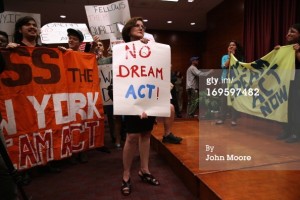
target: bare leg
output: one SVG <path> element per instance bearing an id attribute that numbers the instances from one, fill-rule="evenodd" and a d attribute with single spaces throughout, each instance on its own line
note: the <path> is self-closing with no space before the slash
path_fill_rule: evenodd
<path id="1" fill-rule="evenodd" d="M 123 180 L 127 182 L 129 180 L 130 176 L 130 171 L 134 155 L 136 151 L 136 146 L 137 148 L 138 141 L 140 134 L 127 134 L 127 135 L 123 151 L 123 166 L 124 170 L 123 175 Z"/>
<path id="2" fill-rule="evenodd" d="M 151 131 L 147 131 L 149 132 L 142 133 L 140 136 L 139 141 L 139 148 L 141 163 L 141 169 L 143 173 L 150 173 L 149 170 L 149 157 L 150 145 L 150 141 Z"/>

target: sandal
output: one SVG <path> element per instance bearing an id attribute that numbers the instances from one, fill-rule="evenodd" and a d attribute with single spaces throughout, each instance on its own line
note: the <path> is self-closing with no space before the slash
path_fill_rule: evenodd
<path id="1" fill-rule="evenodd" d="M 122 182 L 121 193 L 125 196 L 127 196 L 131 194 L 131 187 L 130 178 L 126 183 L 123 179 Z"/>
<path id="2" fill-rule="evenodd" d="M 142 181 L 152 185 L 157 186 L 161 184 L 159 182 L 152 174 L 144 173 L 141 171 L 140 170 L 138 174 Z"/>

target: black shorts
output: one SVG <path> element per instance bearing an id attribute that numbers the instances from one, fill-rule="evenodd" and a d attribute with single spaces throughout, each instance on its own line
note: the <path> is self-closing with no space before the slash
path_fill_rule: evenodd
<path id="1" fill-rule="evenodd" d="M 127 115 L 125 116 L 124 116 L 126 132 L 129 133 L 141 133 L 145 132 L 152 131 L 155 120 L 155 117 L 149 117 L 141 120 L 139 116 L 131 116 Z"/>

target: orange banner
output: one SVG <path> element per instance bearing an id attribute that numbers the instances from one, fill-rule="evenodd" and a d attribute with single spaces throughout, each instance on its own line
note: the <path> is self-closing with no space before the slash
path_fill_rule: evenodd
<path id="1" fill-rule="evenodd" d="M 104 136 L 104 119 L 97 67 L 94 54 L 71 51 L 63 53 L 59 49 L 39 47 L 41 48 L 20 47 L 13 50 L 4 50 L 1 52 L 6 62 L 6 66 L 4 71 L 0 77 L 0 109 L 3 119 L 1 123 L 6 141 L 8 151 L 12 161 L 18 169 L 24 169 L 39 165 L 45 164 L 52 160 L 59 160 L 70 156 L 74 153 L 101 146 L 103 146 Z"/>

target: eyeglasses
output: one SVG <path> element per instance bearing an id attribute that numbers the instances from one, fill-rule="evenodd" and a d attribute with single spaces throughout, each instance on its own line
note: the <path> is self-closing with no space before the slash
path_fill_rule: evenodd
<path id="1" fill-rule="evenodd" d="M 140 28 L 144 30 L 145 32 L 146 28 L 144 25 L 137 24 L 133 26 L 139 28 Z"/>

